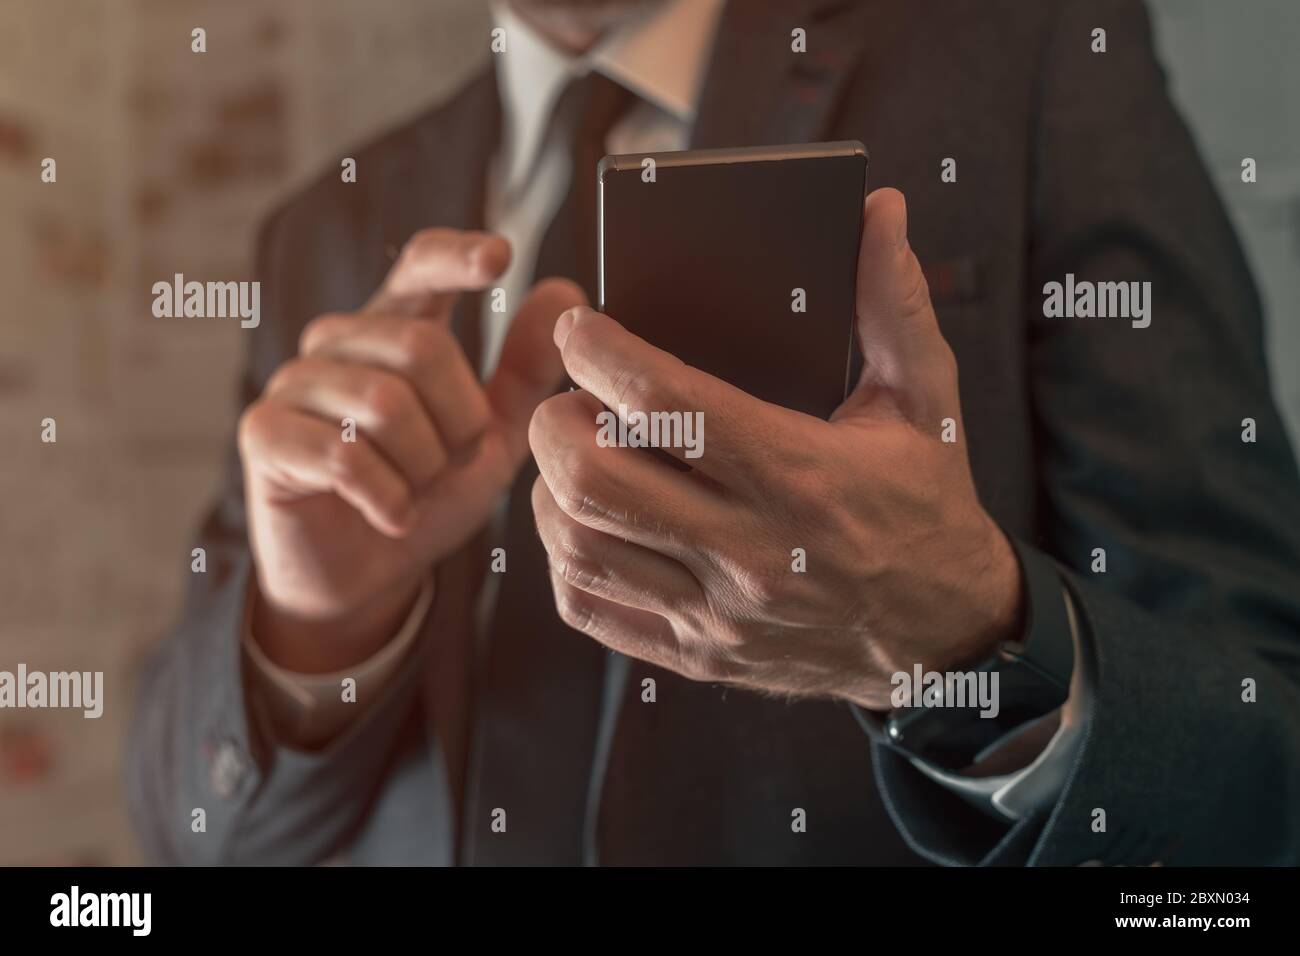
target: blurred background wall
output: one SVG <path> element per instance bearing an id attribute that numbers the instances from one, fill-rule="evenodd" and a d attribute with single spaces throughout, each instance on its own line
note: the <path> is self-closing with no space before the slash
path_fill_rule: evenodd
<path id="1" fill-rule="evenodd" d="M 0 711 L 0 863 L 130 863 L 138 860 L 122 806 L 119 766 L 136 662 L 175 617 L 198 519 L 209 503 L 233 427 L 235 382 L 244 343 L 237 322 L 179 322 L 160 327 L 150 313 L 150 285 L 175 273 L 222 280 L 250 278 L 253 230 L 270 203 L 310 173 L 338 163 L 347 146 L 444 96 L 487 55 L 488 19 L 484 0 L 0 0 L 0 669 L 104 670 L 107 707 L 98 721 L 67 711 Z M 1157 0 L 1152 7 L 1174 94 L 1190 120 L 1245 242 L 1269 312 L 1271 364 L 1293 437 L 1300 433 L 1300 56 L 1300 5 L 1293 0 Z M 1258 160 L 1259 183 L 1241 184 L 1240 162 L 1246 155 Z M 42 158 L 57 159 L 57 185 L 39 182 Z M 208 53 L 191 53 L 190 30 L 206 28 Z M 40 421 L 56 419 L 58 443 L 40 443 Z"/>
<path id="2" fill-rule="evenodd" d="M 340 160 L 346 146 L 440 98 L 488 54 L 486 4 L 475 0 L 0 0 L 0 466 L 0 668 L 104 670 L 107 706 L 97 721 L 66 711 L 0 711 L 0 864 L 43 862 L 126 863 L 137 859 L 122 807 L 119 767 L 134 665 L 176 616 L 196 525 L 209 502 L 233 430 L 235 382 L 245 341 L 236 322 L 194 320 L 160 325 L 150 312 L 152 283 L 180 272 L 205 280 L 250 279 L 254 229 L 269 205 L 304 177 Z M 43 157 L 57 159 L 57 185 L 39 182 Z M 40 421 L 57 420 L 57 444 L 40 443 Z M 207 53 L 191 53 L 191 29 L 207 29 Z"/>

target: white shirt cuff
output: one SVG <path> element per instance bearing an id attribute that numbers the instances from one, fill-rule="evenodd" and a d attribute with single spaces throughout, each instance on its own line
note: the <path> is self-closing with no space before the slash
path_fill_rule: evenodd
<path id="1" fill-rule="evenodd" d="M 434 588 L 430 575 L 424 581 L 412 609 L 394 637 L 369 658 L 345 670 L 323 674 L 305 674 L 294 672 L 273 662 L 258 644 L 251 627 L 252 601 L 246 599 L 242 633 L 242 644 L 248 659 L 256 693 L 277 743 L 300 749 L 315 749 L 330 740 L 348 726 L 376 700 L 399 668 L 415 640 L 432 603 Z M 345 700 L 343 681 L 349 677 L 356 683 Z"/>
<path id="2" fill-rule="evenodd" d="M 911 761 L 916 768 L 941 785 L 977 803 L 991 804 L 1003 817 L 1017 821 L 1034 811 L 1051 805 L 1057 800 L 1079 749 L 1094 697 L 1083 660 L 1082 638 L 1073 601 L 1063 585 L 1063 594 L 1074 650 L 1074 664 L 1068 698 L 1059 711 L 1059 726 L 1048 743 L 1030 763 L 1017 771 L 1001 775 L 975 776 L 945 771 L 916 759 Z M 1005 750 L 1032 725 L 1025 725 L 1000 740 L 990 750 Z M 978 761 L 971 770 L 978 771 Z M 1040 720 L 1052 718 L 1051 713 Z"/>

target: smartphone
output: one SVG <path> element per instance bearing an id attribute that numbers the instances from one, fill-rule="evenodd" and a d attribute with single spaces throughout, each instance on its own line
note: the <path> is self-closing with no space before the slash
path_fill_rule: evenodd
<path id="1" fill-rule="evenodd" d="M 868 160 L 863 144 L 850 142 L 605 156 L 598 168 L 599 291 L 601 310 L 653 345 L 765 401 L 826 419 L 844 399 L 859 361 L 854 338 L 854 298 Z"/>

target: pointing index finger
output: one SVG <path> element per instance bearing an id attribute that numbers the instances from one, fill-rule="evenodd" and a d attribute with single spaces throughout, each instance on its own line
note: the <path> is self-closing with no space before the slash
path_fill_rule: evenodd
<path id="1" fill-rule="evenodd" d="M 441 316 L 449 313 L 450 306 L 460 292 L 485 288 L 505 271 L 512 259 L 509 241 L 495 234 L 442 228 L 431 228 L 415 233 L 404 247 L 381 285 L 364 308 L 364 312 L 400 316 Z"/>

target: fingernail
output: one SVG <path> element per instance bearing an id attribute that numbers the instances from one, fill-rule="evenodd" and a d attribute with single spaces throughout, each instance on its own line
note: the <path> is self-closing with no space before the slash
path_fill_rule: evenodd
<path id="1" fill-rule="evenodd" d="M 569 335 L 576 320 L 576 309 L 569 309 L 562 313 L 557 320 L 553 334 L 553 338 L 557 348 L 563 349 Z"/>

